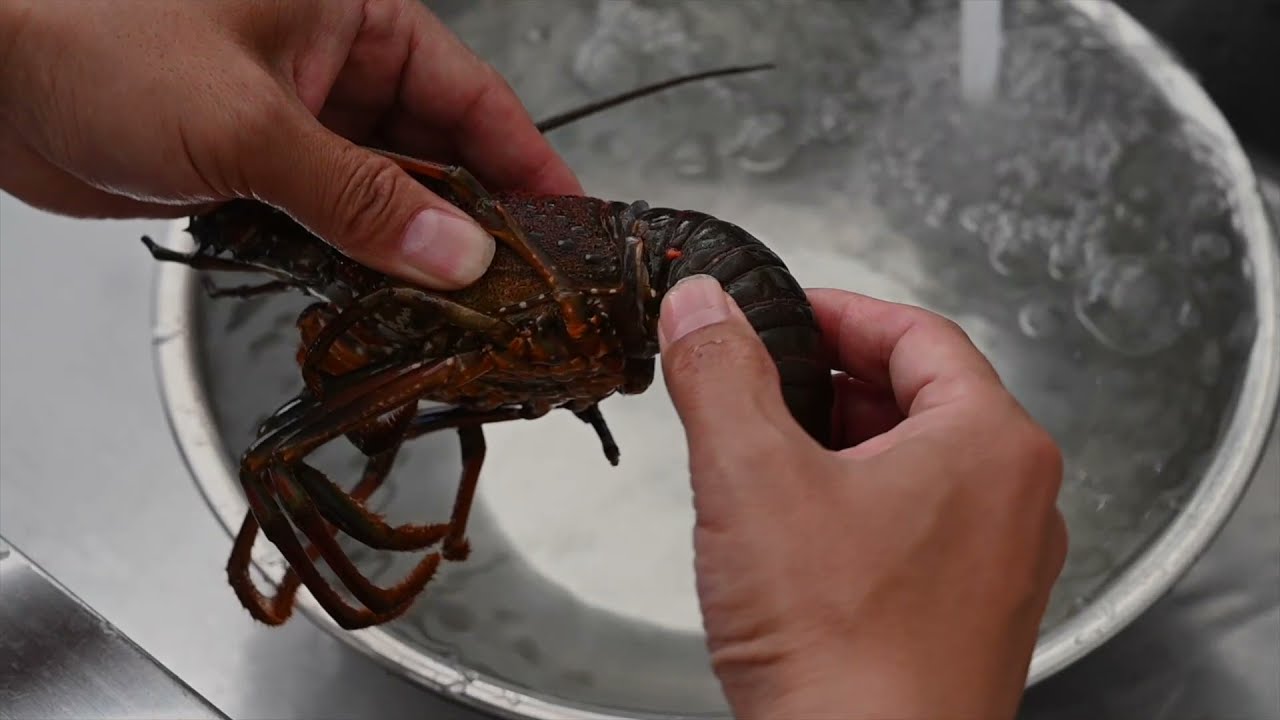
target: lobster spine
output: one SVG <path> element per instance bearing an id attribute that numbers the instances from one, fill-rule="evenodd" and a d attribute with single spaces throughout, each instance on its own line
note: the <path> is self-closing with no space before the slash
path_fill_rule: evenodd
<path id="1" fill-rule="evenodd" d="M 636 217 L 647 230 L 645 236 L 650 282 L 656 294 L 652 311 L 656 316 L 661 297 L 681 279 L 700 274 L 715 278 L 738 305 L 763 342 L 778 371 L 784 400 L 793 417 L 821 446 L 831 447 L 831 416 L 834 401 L 830 370 L 817 361 L 822 356 L 820 330 L 806 294 L 780 257 L 750 233 L 734 224 L 700 212 L 655 208 L 636 213 Z"/>

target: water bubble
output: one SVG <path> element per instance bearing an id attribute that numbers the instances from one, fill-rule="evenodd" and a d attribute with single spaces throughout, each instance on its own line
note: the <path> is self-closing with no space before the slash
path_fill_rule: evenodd
<path id="1" fill-rule="evenodd" d="M 941 228 L 945 222 L 952 201 L 950 196 L 943 194 L 934 196 L 928 200 L 927 206 L 924 212 L 923 221 L 929 227 L 936 229 Z"/>
<path id="2" fill-rule="evenodd" d="M 1183 490 L 1179 488 L 1165 491 L 1159 494 L 1142 515 L 1141 520 L 1145 521 L 1154 517 L 1160 518 L 1175 514 L 1185 505 L 1186 499 Z"/>
<path id="3" fill-rule="evenodd" d="M 1067 315 L 1063 309 L 1052 303 L 1041 301 L 1032 301 L 1023 306 L 1018 313 L 1018 322 L 1020 330 L 1029 338 L 1037 339 L 1049 337 L 1058 333 L 1066 325 Z"/>
<path id="4" fill-rule="evenodd" d="M 1048 260 L 1047 271 L 1050 277 L 1056 280 L 1061 281 L 1073 278 L 1079 268 L 1082 254 L 1079 245 L 1060 242 L 1050 246 L 1048 253 Z"/>
<path id="5" fill-rule="evenodd" d="M 470 682 L 464 677 L 462 677 L 450 683 L 445 688 L 448 693 L 455 695 L 461 695 L 468 689 Z"/>
<path id="6" fill-rule="evenodd" d="M 636 153 L 631 141 L 623 134 L 618 132 L 608 132 L 594 138 L 593 145 L 598 153 L 612 162 L 625 163 L 633 159 Z"/>
<path id="7" fill-rule="evenodd" d="M 509 709 L 514 709 L 523 703 L 523 699 L 521 695 L 511 690 L 503 688 L 499 690 L 499 701 Z"/>
<path id="8" fill-rule="evenodd" d="M 1104 122 L 1093 124 L 1083 138 L 1078 151 L 1083 168 L 1088 176 L 1102 182 L 1108 175 L 1120 156 L 1122 147 L 1111 128 Z M 1135 185 L 1130 192 L 1130 199 L 1142 202 L 1149 194 L 1149 189 L 1143 185 Z"/>
<path id="9" fill-rule="evenodd" d="M 1200 381 L 1206 386 L 1210 386 L 1216 383 L 1220 375 L 1223 361 L 1221 349 L 1216 341 L 1210 340 L 1202 350 L 1198 360 L 1198 372 Z"/>
<path id="10" fill-rule="evenodd" d="M 1185 328 L 1192 328 L 1197 327 L 1200 323 L 1201 317 L 1199 307 L 1188 297 L 1181 305 L 1178 310 L 1177 318 L 1179 325 Z"/>
<path id="11" fill-rule="evenodd" d="M 531 44 L 545 44 L 549 38 L 549 29 L 544 26 L 532 26 L 526 30 L 524 37 L 525 41 Z"/>
<path id="12" fill-rule="evenodd" d="M 1099 269 L 1080 283 L 1075 296 L 1076 315 L 1084 326 L 1103 345 L 1115 351 L 1132 356 L 1148 355 L 1169 347 L 1181 336 L 1184 328 L 1178 318 L 1186 301 L 1186 282 L 1179 270 L 1171 264 L 1134 256 L 1116 256 L 1102 263 Z"/>
<path id="13" fill-rule="evenodd" d="M 1229 258 L 1232 253 L 1231 242 L 1224 236 L 1214 233 L 1200 233 L 1193 238 L 1191 244 L 1191 259 L 1198 264 L 1207 265 L 1221 262 Z"/>
<path id="14" fill-rule="evenodd" d="M 1034 235 L 1024 232 L 1019 232 L 1018 225 L 1013 216 L 1006 214 L 999 216 L 988 228 L 988 260 L 994 270 L 1005 277 L 1026 276 L 1033 274 L 1041 267 L 1043 252 Z"/>
<path id="15" fill-rule="evenodd" d="M 707 177 L 712 171 L 712 152 L 705 138 L 699 137 L 690 137 L 679 143 L 671 152 L 668 159 L 675 173 L 682 177 L 690 178 Z"/>
<path id="16" fill-rule="evenodd" d="M 1189 216 L 1205 219 L 1217 219 L 1232 215 L 1232 209 L 1230 201 L 1231 194 L 1220 188 L 1196 189 L 1187 204 Z"/>
<path id="17" fill-rule="evenodd" d="M 635 3 L 618 2 L 614 3 L 600 3 L 598 7 L 599 31 L 646 54 L 653 54 L 665 51 L 678 52 L 691 43 L 687 29 L 688 21 L 681 7 L 653 7 Z"/>
<path id="18" fill-rule="evenodd" d="M 996 181 L 1002 188 L 1028 188 L 1037 185 L 1040 181 L 1041 172 L 1033 158 L 1026 155 L 1017 155 L 1001 160 L 995 165 Z"/>
<path id="19" fill-rule="evenodd" d="M 574 58 L 572 69 L 575 77 L 593 91 L 604 91 L 612 88 L 639 86 L 641 79 L 640 69 L 641 65 L 632 54 L 608 37 L 594 36 L 582 44 Z"/>
<path id="20" fill-rule="evenodd" d="M 980 233 L 990 218 L 998 214 L 998 207 L 990 204 L 976 205 L 966 207 L 958 213 L 957 218 L 961 227 L 968 232 L 976 234 Z"/>
<path id="21" fill-rule="evenodd" d="M 770 112 L 749 116 L 745 118 L 738 134 L 730 143 L 729 153 L 736 155 L 739 166 L 745 171 L 757 174 L 772 174 L 784 168 L 799 148 L 789 128 L 785 115 L 775 112 Z"/>
<path id="22" fill-rule="evenodd" d="M 852 135 L 855 129 L 855 122 L 845 102 L 841 99 L 833 95 L 825 95 L 817 101 L 816 116 L 814 120 L 816 137 L 825 142 L 836 143 L 848 140 Z"/>

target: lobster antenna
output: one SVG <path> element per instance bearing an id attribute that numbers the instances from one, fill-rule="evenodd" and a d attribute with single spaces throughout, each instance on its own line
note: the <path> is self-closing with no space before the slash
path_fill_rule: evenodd
<path id="1" fill-rule="evenodd" d="M 753 65 L 735 66 L 684 75 L 632 90 L 612 97 L 597 101 L 543 120 L 535 125 L 540 132 L 545 133 L 584 117 L 638 98 L 677 86 L 699 80 L 777 68 L 772 62 Z"/>

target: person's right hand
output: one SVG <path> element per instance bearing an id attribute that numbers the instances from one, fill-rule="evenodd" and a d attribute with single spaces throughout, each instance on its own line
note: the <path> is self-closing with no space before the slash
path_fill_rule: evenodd
<path id="1" fill-rule="evenodd" d="M 837 376 L 836 425 L 844 451 L 826 451 L 804 433 L 783 405 L 776 372 L 762 345 L 734 303 L 713 280 L 698 278 L 679 283 L 665 298 L 660 321 L 664 378 L 687 433 L 696 514 L 695 541 L 697 585 L 713 664 L 737 718 L 994 720 L 1015 715 L 1049 593 L 1065 561 L 1066 526 L 1055 504 L 1063 470 L 1058 446 L 1005 389 L 989 363 L 956 324 L 923 310 L 829 289 L 809 292 L 832 359 L 845 374 Z"/>

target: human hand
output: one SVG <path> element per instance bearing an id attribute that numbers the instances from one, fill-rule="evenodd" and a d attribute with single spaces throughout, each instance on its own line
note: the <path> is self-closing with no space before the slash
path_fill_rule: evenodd
<path id="1" fill-rule="evenodd" d="M 1043 614 L 1066 553 L 1066 527 L 1055 503 L 1063 472 L 1059 449 L 1004 388 L 992 367 L 957 325 L 923 310 L 828 289 L 809 292 L 829 353 L 837 367 L 835 425 L 842 451 L 826 451 L 804 433 L 783 405 L 776 369 L 741 312 L 712 279 L 682 281 L 665 297 L 659 324 L 664 378 L 686 430 L 694 495 L 697 586 L 713 664 L 737 718 L 986 720 L 1015 716 Z"/>
<path id="2" fill-rule="evenodd" d="M 349 256 L 366 265 L 441 290 L 467 285 L 486 271 L 494 250 L 494 240 L 461 212 L 421 186 L 389 161 L 352 144 L 373 144 L 442 162 L 462 162 L 491 188 L 579 195 L 578 181 L 536 129 L 517 97 L 492 68 L 477 58 L 417 0 L 296 0 L 284 3 L 245 0 L 187 3 L 148 0 L 0 0 L 0 188 L 41 209 L 83 217 L 177 217 L 231 198 L 254 197 L 281 208 Z"/>

